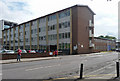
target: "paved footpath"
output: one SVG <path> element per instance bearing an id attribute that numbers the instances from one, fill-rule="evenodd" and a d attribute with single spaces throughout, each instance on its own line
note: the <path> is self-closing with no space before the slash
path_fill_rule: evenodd
<path id="1" fill-rule="evenodd" d="M 60 59 L 60 57 L 41 57 L 39 58 L 22 58 L 20 62 L 26 62 L 36 61 L 45 60 L 56 59 Z M 15 63 L 19 63 L 19 61 L 16 60 L 18 59 L 11 59 L 9 60 L 0 60 L 0 64 L 4 64 Z"/>

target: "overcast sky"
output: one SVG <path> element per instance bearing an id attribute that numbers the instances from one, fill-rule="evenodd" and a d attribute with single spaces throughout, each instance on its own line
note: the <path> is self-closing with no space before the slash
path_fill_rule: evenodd
<path id="1" fill-rule="evenodd" d="M 104 0 L 0 0 L 0 21 L 1 19 L 8 20 L 14 22 L 21 23 L 37 18 L 48 14 L 53 12 L 58 11 L 65 8 L 78 4 L 84 5 L 88 5 L 96 14 L 94 17 L 95 21 L 94 23 L 95 31 L 95 36 L 104 35 L 109 35 L 117 37 L 118 35 L 118 3 L 120 0 L 114 0 L 110 1 Z"/>

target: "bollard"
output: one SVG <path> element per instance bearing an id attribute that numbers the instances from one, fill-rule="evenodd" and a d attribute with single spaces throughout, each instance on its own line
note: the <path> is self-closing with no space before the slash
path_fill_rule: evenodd
<path id="1" fill-rule="evenodd" d="M 116 70 L 117 74 L 117 77 L 119 77 L 119 62 L 116 62 L 116 68 L 117 72 Z"/>
<path id="2" fill-rule="evenodd" d="M 80 79 L 84 78 L 83 77 L 83 64 L 81 64 L 80 71 Z"/>

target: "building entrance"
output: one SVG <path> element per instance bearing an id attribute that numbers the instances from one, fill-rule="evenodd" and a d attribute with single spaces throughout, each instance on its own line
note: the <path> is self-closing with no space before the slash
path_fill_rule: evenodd
<path id="1" fill-rule="evenodd" d="M 50 51 L 54 51 L 57 50 L 57 45 L 50 45 Z"/>

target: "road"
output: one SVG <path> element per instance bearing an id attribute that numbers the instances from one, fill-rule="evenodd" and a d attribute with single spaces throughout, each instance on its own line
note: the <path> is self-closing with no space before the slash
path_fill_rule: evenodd
<path id="1" fill-rule="evenodd" d="M 84 69 L 84 77 L 87 78 L 100 78 L 100 77 L 104 78 L 115 77 L 116 71 L 115 73 L 116 66 L 115 64 L 118 58 L 118 53 L 116 52 L 105 52 L 103 53 L 97 53 L 81 55 L 76 55 L 60 56 L 58 56 L 62 58 L 60 59 L 44 60 L 40 61 L 26 62 L 17 63 L 9 64 L 3 64 L 2 67 L 2 78 L 5 79 L 48 79 L 53 78 L 70 77 L 74 77 L 79 75 L 79 67 L 81 63 L 83 63 Z"/>

